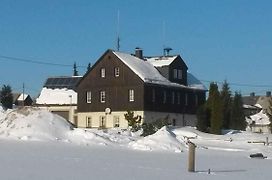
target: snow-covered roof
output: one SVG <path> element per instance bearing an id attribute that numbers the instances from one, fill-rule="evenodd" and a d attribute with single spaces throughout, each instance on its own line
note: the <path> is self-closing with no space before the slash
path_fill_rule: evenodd
<path id="1" fill-rule="evenodd" d="M 146 57 L 145 59 L 154 66 L 156 67 L 169 66 L 178 56 L 176 55 L 174 56 L 168 56 L 152 57 Z"/>
<path id="2" fill-rule="evenodd" d="M 53 105 L 51 104 L 60 105 L 64 105 L 77 104 L 77 93 L 73 90 L 65 88 L 59 89 L 52 89 L 44 87 L 41 92 L 39 96 L 36 100 L 36 104 L 40 104 L 44 105 L 48 104 Z"/>
<path id="3" fill-rule="evenodd" d="M 22 94 L 24 93 L 20 94 L 20 95 L 17 99 L 18 101 L 22 101 L 26 100 L 29 95 L 27 94 Z"/>
<path id="4" fill-rule="evenodd" d="M 186 88 L 195 89 L 205 90 L 207 89 L 203 86 L 205 85 L 195 84 L 190 84 L 186 86 L 180 84 L 174 83 L 170 81 L 161 75 L 159 72 L 150 61 L 142 60 L 137 57 L 130 54 L 119 52 L 113 51 L 114 54 L 125 64 L 136 74 L 145 82 L 148 83 L 164 85 L 171 86 Z M 172 57 L 171 60 L 174 60 L 174 57 Z"/>
<path id="5" fill-rule="evenodd" d="M 260 112 L 251 116 L 250 115 L 250 119 L 247 119 L 247 121 L 250 125 L 254 120 L 255 122 L 255 124 L 258 125 L 269 125 L 270 123 L 269 118 L 266 113 L 265 114 L 263 110 L 260 111 Z"/>

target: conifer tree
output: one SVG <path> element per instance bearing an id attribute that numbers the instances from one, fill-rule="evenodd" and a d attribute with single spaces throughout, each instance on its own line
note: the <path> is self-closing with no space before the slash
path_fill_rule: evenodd
<path id="1" fill-rule="evenodd" d="M 237 92 L 235 92 L 235 94 L 233 98 L 231 109 L 230 127 L 232 129 L 241 130 L 245 130 L 245 129 L 247 125 L 246 120 L 245 122 L 245 117 L 243 109 L 243 103 L 241 94 Z"/>
<path id="2" fill-rule="evenodd" d="M 128 126 L 131 127 L 132 131 L 134 132 L 139 130 L 140 129 L 141 117 L 139 116 L 134 116 L 134 112 L 133 111 L 129 111 L 129 109 L 125 115 L 124 113 L 125 118 L 128 122 Z"/>
<path id="3" fill-rule="evenodd" d="M 222 102 L 223 110 L 223 122 L 222 127 L 225 129 L 229 129 L 230 119 L 231 103 L 232 103 L 231 100 L 231 92 L 229 86 L 229 85 L 226 80 L 225 80 L 222 86 L 222 89 L 220 93 L 221 98 Z"/>
<path id="4" fill-rule="evenodd" d="M 204 104 L 198 108 L 196 116 L 197 116 L 197 129 L 200 131 L 204 132 L 208 132 L 209 126 L 210 128 L 209 112 L 206 106 L 206 104 Z"/>
<path id="5" fill-rule="evenodd" d="M 3 85 L 0 95 L 1 102 L 4 108 L 7 109 L 12 109 L 13 101 L 12 89 L 11 88 L 9 85 Z"/>
<path id="6" fill-rule="evenodd" d="M 73 76 L 78 76 L 78 74 L 76 62 L 74 62 L 73 71 Z"/>
<path id="7" fill-rule="evenodd" d="M 209 95 L 207 102 L 207 107 L 210 114 L 210 132 L 214 134 L 221 134 L 223 114 L 223 109 L 222 102 L 220 98 L 220 93 L 219 93 L 217 84 L 213 82 L 213 83 L 210 84 Z"/>
<path id="8" fill-rule="evenodd" d="M 87 70 L 87 72 L 89 72 L 91 68 L 91 63 L 88 63 Z"/>

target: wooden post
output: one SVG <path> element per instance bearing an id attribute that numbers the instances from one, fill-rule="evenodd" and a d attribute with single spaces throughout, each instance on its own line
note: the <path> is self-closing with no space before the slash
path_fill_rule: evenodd
<path id="1" fill-rule="evenodd" d="M 266 138 L 266 144 L 268 147 L 269 144 L 269 140 L 267 136 Z"/>
<path id="2" fill-rule="evenodd" d="M 188 144 L 189 148 L 188 167 L 188 171 L 191 172 L 195 172 L 195 151 L 196 145 L 193 143 L 189 141 L 188 143 L 190 144 Z"/>

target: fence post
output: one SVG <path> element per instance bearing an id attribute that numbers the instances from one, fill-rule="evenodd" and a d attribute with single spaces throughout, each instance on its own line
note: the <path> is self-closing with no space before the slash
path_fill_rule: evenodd
<path id="1" fill-rule="evenodd" d="M 188 157 L 189 155 L 188 160 L 188 171 L 191 172 L 195 172 L 195 151 L 196 145 L 193 143 L 189 141 L 188 143 L 190 144 L 188 144 L 189 148 L 189 152 Z"/>

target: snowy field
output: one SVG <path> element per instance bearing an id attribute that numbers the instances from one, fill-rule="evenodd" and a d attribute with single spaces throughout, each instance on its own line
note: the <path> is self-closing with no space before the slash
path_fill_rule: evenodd
<path id="1" fill-rule="evenodd" d="M 190 127 L 174 129 L 164 127 L 155 134 L 144 138 L 132 133 L 128 131 L 114 130 L 107 131 L 97 130 L 74 129 L 60 117 L 52 114 L 43 110 L 33 109 L 20 109 L 22 110 L 9 111 L 5 112 L 0 110 L 0 157 L 1 161 L 0 166 L 1 179 L 20 179 L 24 180 L 35 179 L 63 179 L 67 180 L 78 179 L 111 179 L 115 180 L 126 179 L 146 179 L 150 180 L 165 179 L 186 179 L 190 180 L 205 179 L 220 179 L 224 180 L 235 179 L 246 180 L 253 179 L 271 179 L 272 175 L 270 171 L 272 163 L 272 145 L 263 145 L 267 137 L 272 140 L 272 135 L 256 134 L 245 132 L 238 132 L 232 131 L 225 135 L 213 135 L 202 133 Z M 187 161 L 188 153 L 187 144 L 188 138 L 197 145 L 196 154 L 196 173 L 191 173 L 187 172 Z M 249 154 L 262 152 L 268 158 L 264 159 L 250 159 Z M 208 169 L 212 171 L 208 175 Z"/>

